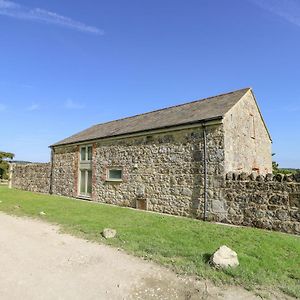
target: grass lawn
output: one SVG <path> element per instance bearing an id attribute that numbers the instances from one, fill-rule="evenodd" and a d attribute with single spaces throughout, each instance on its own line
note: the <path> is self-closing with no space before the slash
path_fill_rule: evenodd
<path id="1" fill-rule="evenodd" d="M 0 187 L 0 210 L 9 214 L 21 216 L 28 216 L 45 220 L 49 222 L 59 224 L 63 231 L 92 240 L 122 248 L 129 253 L 146 258 L 170 267 L 180 273 L 194 274 L 212 280 L 218 284 L 224 283 L 241 285 L 248 289 L 279 289 L 292 296 L 300 298 L 300 237 L 250 228 L 236 228 L 208 223 L 185 218 L 179 218 L 118 207 L 92 203 L 56 196 L 45 195 L 16 190 L 10 190 L 6 187 Z M 224 244 L 238 252 L 240 263 L 239 268 L 220 271 L 212 269 L 207 263 L 208 258 L 217 248 Z M 110 240 L 104 240 L 99 233 L 106 227 L 117 229 L 118 234 L 117 238 Z M 38 215 L 42 211 L 46 212 L 45 216 Z"/>

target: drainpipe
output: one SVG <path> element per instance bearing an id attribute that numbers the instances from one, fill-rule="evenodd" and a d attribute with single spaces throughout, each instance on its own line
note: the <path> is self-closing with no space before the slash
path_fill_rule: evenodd
<path id="1" fill-rule="evenodd" d="M 10 162 L 9 165 L 9 186 L 8 184 L 9 189 L 12 189 L 12 180 L 13 170 L 13 166 L 14 166 L 12 162 Z"/>
<path id="2" fill-rule="evenodd" d="M 51 148 L 51 160 L 50 169 L 50 173 L 49 194 L 53 194 L 53 173 L 54 157 L 54 152 L 55 152 L 54 148 Z"/>
<path id="3" fill-rule="evenodd" d="M 208 220 L 207 219 L 208 203 L 208 180 L 207 161 L 207 134 L 205 125 L 203 125 L 203 131 L 204 149 L 203 161 L 204 165 L 204 221 Z"/>

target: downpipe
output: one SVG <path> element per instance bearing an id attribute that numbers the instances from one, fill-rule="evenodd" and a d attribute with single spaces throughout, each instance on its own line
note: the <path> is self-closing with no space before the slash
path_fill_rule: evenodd
<path id="1" fill-rule="evenodd" d="M 53 194 L 53 174 L 54 158 L 54 150 L 55 152 L 54 148 L 51 148 L 51 159 L 50 174 L 50 179 L 49 194 Z"/>
<path id="2" fill-rule="evenodd" d="M 207 135 L 206 128 L 207 127 L 203 126 L 203 131 L 204 149 L 203 161 L 204 165 L 204 216 L 203 218 L 205 222 L 207 220 L 208 208 L 208 179 L 207 160 Z"/>

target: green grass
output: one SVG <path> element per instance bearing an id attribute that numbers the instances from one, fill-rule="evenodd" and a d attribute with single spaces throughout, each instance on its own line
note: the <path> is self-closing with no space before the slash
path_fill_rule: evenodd
<path id="1" fill-rule="evenodd" d="M 122 248 L 129 253 L 149 259 L 172 268 L 180 273 L 193 274 L 212 280 L 217 284 L 237 284 L 249 289 L 279 289 L 288 294 L 295 297 L 300 297 L 300 237 L 250 228 L 242 228 L 230 227 L 183 218 L 179 218 L 106 205 L 80 201 L 64 197 L 45 195 L 16 190 L 10 190 L 6 187 L 0 187 L 0 210 L 9 214 L 21 216 L 28 216 L 45 220 L 52 223 L 59 224 L 62 231 L 88 239 Z M 226 270 L 214 270 L 207 263 L 208 258 L 217 248 L 224 244 L 238 252 L 240 263 L 239 268 Z M 118 234 L 117 238 L 107 241 L 101 237 L 100 233 L 106 226 L 117 230 Z M 38 214 L 42 211 L 46 212 L 45 217 Z"/>

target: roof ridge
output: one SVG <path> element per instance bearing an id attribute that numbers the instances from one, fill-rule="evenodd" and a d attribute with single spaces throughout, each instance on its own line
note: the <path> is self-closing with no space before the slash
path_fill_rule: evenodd
<path id="1" fill-rule="evenodd" d="M 217 95 L 204 98 L 187 102 L 180 104 L 170 106 L 143 113 L 121 118 L 116 120 L 107 121 L 107 122 L 100 123 L 93 125 L 88 128 L 89 129 L 96 126 L 106 124 L 120 121 L 133 118 L 140 116 L 146 115 L 152 113 L 165 110 L 172 108 L 178 107 L 202 101 L 211 100 L 209 99 L 216 98 L 222 96 L 231 94 L 244 90 L 251 90 L 250 86 L 246 88 L 244 88 L 237 90 L 233 91 L 219 94 Z"/>

